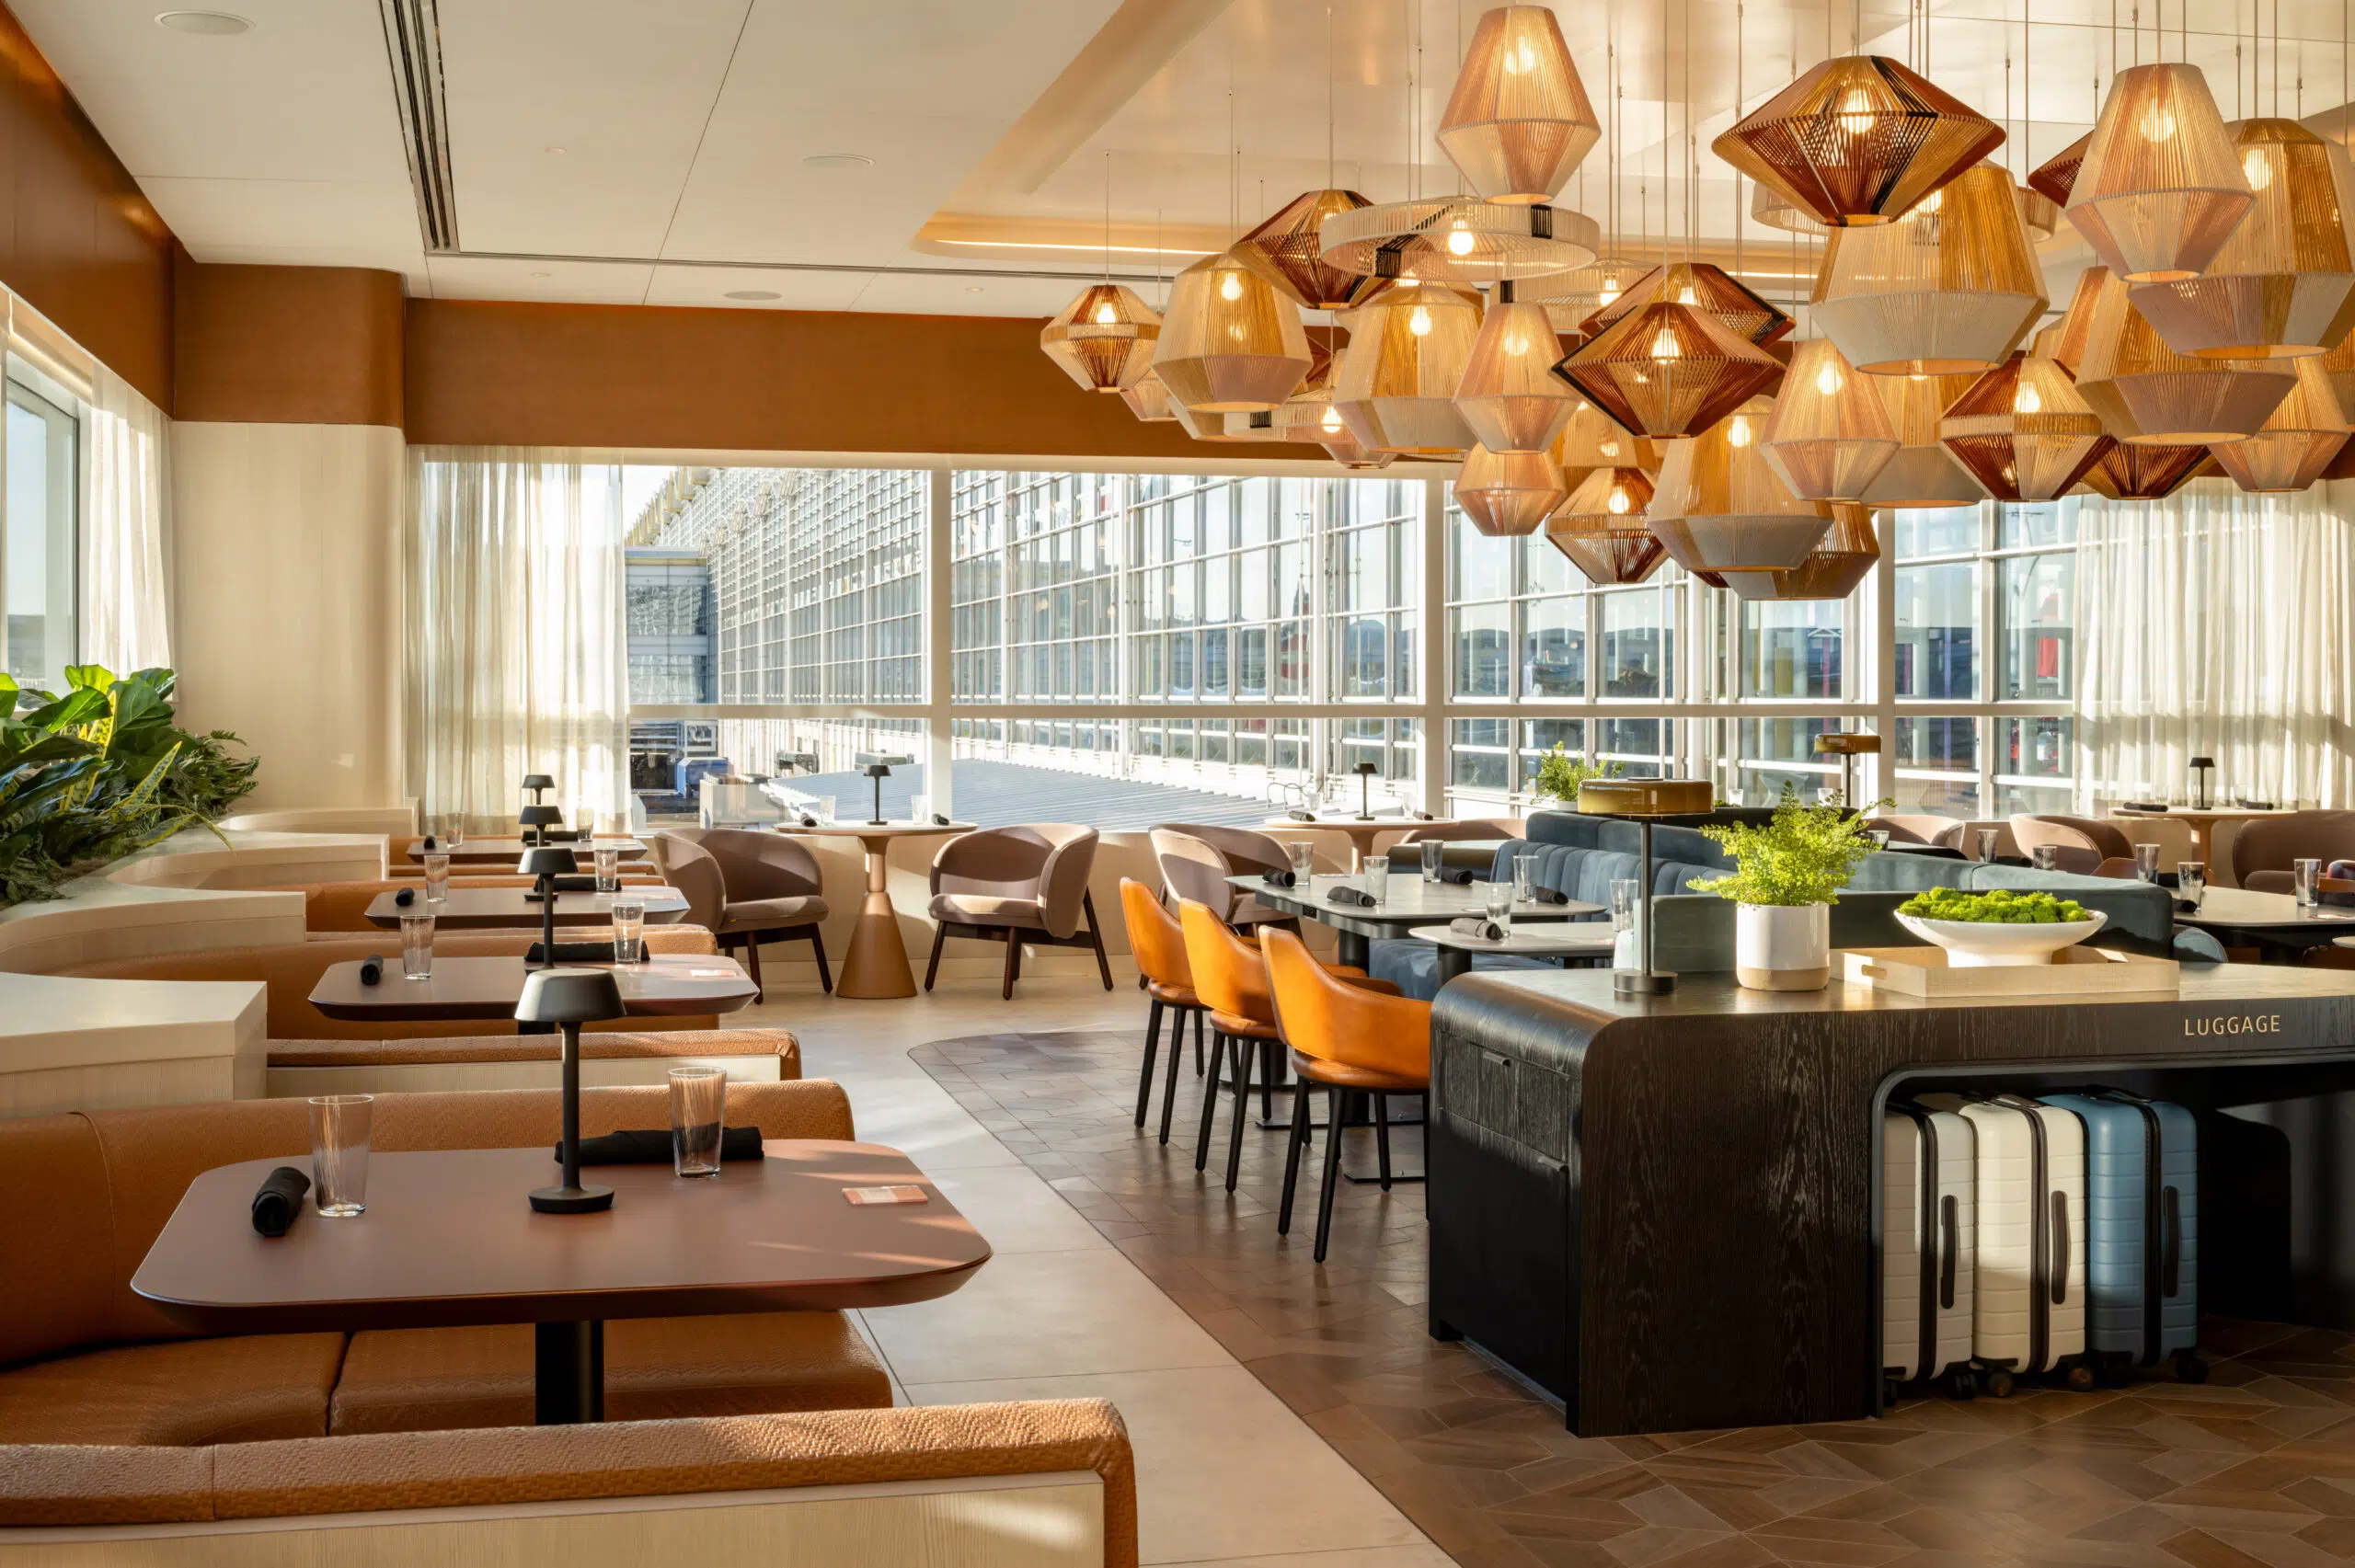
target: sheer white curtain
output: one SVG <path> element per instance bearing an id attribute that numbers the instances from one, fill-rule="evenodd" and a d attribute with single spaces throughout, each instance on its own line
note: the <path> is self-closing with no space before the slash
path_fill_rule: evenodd
<path id="1" fill-rule="evenodd" d="M 82 501 L 79 596 L 82 658 L 121 672 L 170 665 L 168 418 L 142 395 L 102 364 L 92 366 Z"/>
<path id="2" fill-rule="evenodd" d="M 2223 480 L 2200 480 L 2163 502 L 2082 501 L 2078 573 L 2081 679 L 2077 725 L 2081 778 L 2097 796 L 2156 799 L 2188 789 L 2188 758 L 2213 756 L 2218 784 L 2234 795 L 2345 807 L 2355 799 L 2355 484 L 2333 481 L 2292 496 L 2248 497 Z"/>
<path id="3" fill-rule="evenodd" d="M 557 781 L 549 802 L 566 807 L 569 822 L 583 826 L 592 812 L 610 818 L 626 814 L 627 674 L 620 465 L 569 449 L 411 449 L 412 546 L 407 602 L 408 725 L 411 789 L 430 819 L 463 815 L 469 832 L 513 830 L 523 775 L 546 772 Z"/>

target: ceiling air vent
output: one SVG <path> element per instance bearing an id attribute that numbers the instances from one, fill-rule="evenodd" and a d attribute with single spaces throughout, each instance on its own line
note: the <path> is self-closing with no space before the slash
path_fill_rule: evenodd
<path id="1" fill-rule="evenodd" d="M 436 0 L 379 0 L 397 111 L 418 207 L 425 251 L 430 254 L 457 253 L 460 248 L 449 153 Z"/>

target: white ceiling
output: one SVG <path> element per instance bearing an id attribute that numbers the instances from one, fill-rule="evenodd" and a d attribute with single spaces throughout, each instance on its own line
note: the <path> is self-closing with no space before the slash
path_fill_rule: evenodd
<path id="1" fill-rule="evenodd" d="M 1429 134 L 1483 0 L 440 0 L 441 40 L 462 256 L 424 253 L 376 0 L 216 0 L 257 25 L 234 38 L 187 34 L 156 25 L 157 0 L 12 0 L 17 15 L 183 242 L 203 260 L 374 266 L 401 271 L 413 293 L 454 297 L 1044 316 L 1072 292 L 1066 279 L 1008 276 L 1013 269 L 1084 273 L 1099 263 L 1108 162 L 1120 266 L 1151 272 L 1156 233 L 1177 264 L 1327 177 L 1328 105 L 1337 177 L 1379 200 L 1455 185 Z M 1618 40 L 1625 95 L 1616 144 L 1622 232 L 1683 229 L 1685 139 L 1698 143 L 1700 240 L 1730 239 L 1736 193 L 1708 139 L 1829 50 L 1845 52 L 1856 10 L 1771 0 L 1589 0 L 1557 7 L 1591 95 L 1608 117 L 1607 47 Z M 2109 5 L 2082 0 L 1935 0 L 1926 47 L 1935 79 L 1992 117 L 2005 114 L 2009 52 L 2015 168 L 2051 155 L 2090 126 L 2095 73 L 2109 74 Z M 2281 113 L 2340 105 L 2345 5 L 2280 0 Z M 2254 0 L 2190 0 L 2188 45 L 2229 116 L 2270 106 L 2234 90 L 2272 44 L 2256 37 Z M 1861 14 L 1867 46 L 1905 56 L 1905 7 L 1875 0 Z M 1614 158 L 1603 148 L 1563 200 L 1604 217 Z M 811 167 L 806 157 L 847 152 L 874 160 L 855 169 Z M 1786 235 L 1745 224 L 1745 243 L 1783 250 Z M 1410 103 L 1425 128 L 1419 160 L 1408 156 Z M 2170 6 L 2165 57 L 2185 48 Z"/>

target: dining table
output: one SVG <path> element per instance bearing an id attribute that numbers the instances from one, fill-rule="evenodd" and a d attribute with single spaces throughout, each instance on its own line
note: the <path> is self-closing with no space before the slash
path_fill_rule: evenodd
<path id="1" fill-rule="evenodd" d="M 587 1215 L 537 1213 L 525 1199 L 559 1170 L 550 1147 L 376 1152 L 370 1159 L 364 1212 L 328 1219 L 305 1206 L 282 1238 L 258 1236 L 249 1216 L 255 1188 L 283 1158 L 263 1158 L 213 1168 L 197 1176 L 134 1272 L 131 1288 L 178 1323 L 202 1334 L 293 1333 L 523 1323 L 534 1325 L 534 1417 L 543 1425 L 603 1419 L 603 1326 L 607 1320 L 893 1306 L 936 1299 L 959 1288 L 992 1255 L 989 1244 L 904 1153 L 883 1145 L 818 1139 L 766 1139 L 762 1159 L 727 1162 L 714 1177 L 678 1178 L 669 1163 L 596 1166 L 597 1181 L 615 1192 L 611 1208 Z M 856 1201 L 850 1194 L 913 1193 L 915 1201 Z"/>
<path id="2" fill-rule="evenodd" d="M 387 930 L 397 929 L 402 917 L 420 913 L 433 914 L 438 930 L 541 929 L 544 906 L 529 887 L 451 887 L 440 902 L 428 901 L 421 889 L 390 889 L 373 898 L 363 913 L 372 925 Z M 653 924 L 676 923 L 690 911 L 686 899 L 674 887 L 634 885 L 615 893 L 564 892 L 557 895 L 554 917 L 557 926 L 610 926 L 615 901 L 641 904 L 646 922 Z M 408 904 L 399 901 L 405 892 L 410 896 Z"/>
<path id="3" fill-rule="evenodd" d="M 372 983 L 362 978 L 362 961 L 339 962 L 327 967 L 307 1000 L 325 1016 L 343 1021 L 399 1022 L 486 1021 L 512 1019 L 531 967 L 523 956 L 435 957 L 429 978 L 406 979 L 396 953 L 384 959 L 380 979 Z M 732 1013 L 752 1003 L 759 990 L 735 959 L 700 955 L 656 955 L 633 964 L 563 965 L 610 969 L 620 990 L 626 1015 L 670 1016 Z"/>
<path id="4" fill-rule="evenodd" d="M 1403 937 L 1414 927 L 1444 923 L 1463 915 L 1485 915 L 1491 883 L 1424 882 L 1419 868 L 1389 873 L 1381 904 L 1370 907 L 1334 903 L 1331 896 L 1339 889 L 1359 887 L 1363 878 L 1353 875 L 1315 876 L 1306 887 L 1277 886 L 1256 875 L 1228 877 L 1230 885 L 1248 891 L 1265 904 L 1332 928 L 1339 939 L 1338 961 L 1363 968 L 1369 960 L 1371 940 Z M 1557 904 L 1532 900 L 1513 903 L 1511 911 L 1517 927 L 1522 921 L 1564 921 L 1603 913 L 1602 906 L 1576 900 Z"/>
<path id="5" fill-rule="evenodd" d="M 861 1000 L 905 999 L 918 994 L 895 910 L 888 888 L 888 853 L 894 842 L 902 839 L 954 837 L 973 830 L 975 824 L 965 822 L 915 821 L 836 822 L 814 825 L 777 824 L 775 830 L 787 836 L 808 838 L 851 838 L 859 841 L 865 853 L 866 890 L 833 990 L 835 998 Z"/>
<path id="6" fill-rule="evenodd" d="M 2184 823 L 2192 840 L 2192 858 L 2209 866 L 2211 878 L 2219 874 L 2211 854 L 2217 828 L 2226 824 L 2292 815 L 2291 808 L 2225 807 L 2200 807 L 2170 805 L 2163 810 L 2135 810 L 2113 806 L 2109 819 L 2124 828 L 2138 821 L 2172 820 Z"/>
<path id="7" fill-rule="evenodd" d="M 406 853 L 407 859 L 420 865 L 428 853 L 448 853 L 454 866 L 502 863 L 514 866 L 529 850 L 537 846 L 520 836 L 468 837 L 457 847 L 438 843 L 434 850 L 426 849 L 421 839 L 410 844 Z M 590 864 L 594 850 L 608 849 L 618 851 L 620 860 L 632 861 L 645 858 L 649 850 L 643 841 L 635 838 L 602 837 L 587 842 L 560 839 L 547 847 L 572 849 L 584 866 Z"/>
<path id="8" fill-rule="evenodd" d="M 1616 933 L 1609 923 L 1590 921 L 1524 923 L 1519 921 L 1499 940 L 1465 933 L 1445 923 L 1412 927 L 1407 936 L 1432 944 L 1438 955 L 1437 976 L 1441 986 L 1473 970 L 1473 958 L 1483 954 L 1556 959 L 1610 960 L 1614 955 Z"/>
<path id="9" fill-rule="evenodd" d="M 1351 872 L 1361 869 L 1364 858 L 1371 853 L 1375 840 L 1384 833 L 1401 834 L 1415 830 L 1454 826 L 1453 818 L 1421 819 L 1396 816 L 1361 818 L 1338 814 L 1304 820 L 1290 816 L 1266 818 L 1262 823 L 1263 829 L 1298 832 L 1338 832 L 1346 836 L 1350 844 Z"/>
<path id="10" fill-rule="evenodd" d="M 2291 962 L 2309 949 L 2355 937 L 2355 907 L 2333 904 L 2300 907 L 2294 895 L 2207 886 L 2196 910 L 2186 910 L 2178 900 L 2175 922 L 2205 931 L 2227 947 L 2254 947 L 2266 958 Z"/>

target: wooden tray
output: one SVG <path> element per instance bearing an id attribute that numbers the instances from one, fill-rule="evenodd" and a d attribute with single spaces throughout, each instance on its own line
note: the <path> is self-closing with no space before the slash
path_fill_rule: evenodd
<path id="1" fill-rule="evenodd" d="M 1837 954 L 1844 980 L 1920 997 L 2016 996 L 2086 993 L 2177 992 L 2180 967 L 2176 960 L 2120 954 L 2081 944 L 2059 950 L 2050 965 L 1951 967 L 1946 949 L 1927 945 L 1841 950 Z"/>

